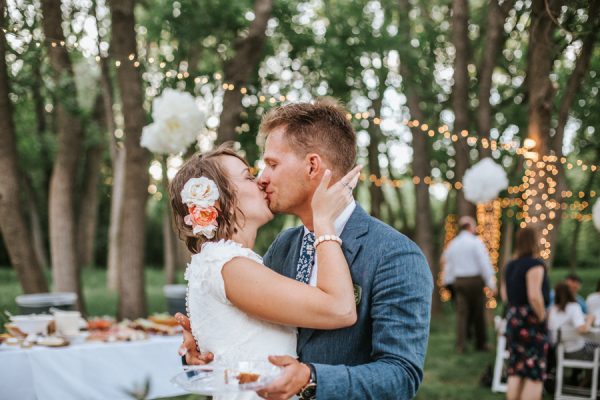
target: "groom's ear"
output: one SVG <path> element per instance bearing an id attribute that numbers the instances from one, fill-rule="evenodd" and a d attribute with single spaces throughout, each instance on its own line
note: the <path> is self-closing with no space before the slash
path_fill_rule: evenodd
<path id="1" fill-rule="evenodd" d="M 307 165 L 309 169 L 309 178 L 313 179 L 321 175 L 324 170 L 325 166 L 324 166 L 322 158 L 318 154 L 314 153 L 310 153 L 306 155 L 307 159 Z"/>

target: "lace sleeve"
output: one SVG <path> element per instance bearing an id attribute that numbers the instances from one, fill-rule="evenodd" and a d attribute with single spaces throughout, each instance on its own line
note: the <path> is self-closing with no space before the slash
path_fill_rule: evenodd
<path id="1" fill-rule="evenodd" d="M 236 257 L 245 257 L 257 262 L 262 263 L 262 259 L 255 253 L 251 250 L 242 246 L 236 242 L 222 240 L 218 242 L 209 242 L 204 245 L 200 253 L 194 255 L 188 265 L 184 276 L 188 284 L 189 290 L 199 291 L 201 294 L 212 295 L 224 304 L 231 304 L 226 296 L 223 278 L 221 272 L 223 267 L 227 262 Z"/>

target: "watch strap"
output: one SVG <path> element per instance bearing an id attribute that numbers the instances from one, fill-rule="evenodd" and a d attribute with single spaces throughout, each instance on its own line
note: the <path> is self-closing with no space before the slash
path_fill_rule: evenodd
<path id="1" fill-rule="evenodd" d="M 313 364 L 306 363 L 310 370 L 310 375 L 309 382 L 303 387 L 298 395 L 301 400 L 311 400 L 316 399 L 317 383 L 317 377 L 316 370 Z"/>

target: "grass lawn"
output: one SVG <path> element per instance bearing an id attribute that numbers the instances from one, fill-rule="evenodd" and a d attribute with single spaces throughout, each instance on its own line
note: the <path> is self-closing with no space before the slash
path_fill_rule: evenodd
<path id="1" fill-rule="evenodd" d="M 106 270 L 97 268 L 86 268 L 82 269 L 83 289 L 86 304 L 87 314 L 91 316 L 116 315 L 118 298 L 117 293 L 109 291 L 106 287 Z M 162 270 L 151 268 L 145 269 L 146 291 L 146 295 L 149 314 L 155 313 L 166 312 L 167 308 L 167 304 L 162 292 L 162 288 L 165 283 L 165 276 Z M 19 311 L 14 298 L 22 293 L 15 274 L 10 268 L 0 268 L 0 311 L 7 310 L 13 313 L 18 313 Z M 180 271 L 178 279 L 183 282 L 183 273 Z"/>
<path id="2" fill-rule="evenodd" d="M 419 391 L 417 400 L 457 400 L 504 399 L 504 394 L 493 394 L 489 388 L 481 387 L 478 382 L 487 365 L 493 365 L 495 355 L 494 351 L 487 353 L 470 351 L 463 355 L 457 355 L 454 351 L 454 308 L 449 304 L 445 304 L 443 312 L 432 321 L 428 353 L 426 361 L 424 382 Z M 114 315 L 117 307 L 117 295 L 108 291 L 105 284 L 105 270 L 89 268 L 83 271 L 84 292 L 89 315 Z M 162 293 L 164 282 L 164 274 L 161 270 L 148 268 L 145 275 L 149 313 L 166 311 L 166 302 Z M 7 268 L 0 268 L 0 311 L 5 309 L 14 313 L 18 312 L 14 299 L 21 291 L 14 272 Z M 584 297 L 593 291 L 600 276 L 600 270 L 578 270 L 583 282 L 581 293 Z M 568 275 L 568 270 L 556 269 L 550 273 L 551 286 Z M 200 400 L 202 396 L 181 396 L 177 400 Z M 491 327 L 487 335 L 493 336 Z M 491 343 L 495 347 L 495 343 Z"/>

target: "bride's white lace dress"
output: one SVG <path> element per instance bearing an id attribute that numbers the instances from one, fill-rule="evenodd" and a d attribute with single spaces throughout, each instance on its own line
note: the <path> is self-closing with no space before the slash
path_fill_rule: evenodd
<path id="1" fill-rule="evenodd" d="M 262 258 L 253 251 L 235 242 L 222 240 L 218 242 L 207 242 L 203 247 L 201 252 L 193 256 L 184 276 L 188 282 L 187 305 L 192 331 L 200 349 L 214 353 L 215 361 L 231 362 L 253 360 L 266 360 L 269 355 L 289 355 L 296 358 L 297 328 L 272 324 L 257 319 L 236 308 L 227 298 L 221 271 L 224 264 L 236 257 L 245 257 L 262 264 Z M 253 393 L 248 393 L 214 397 L 221 399 L 260 399 Z"/>

